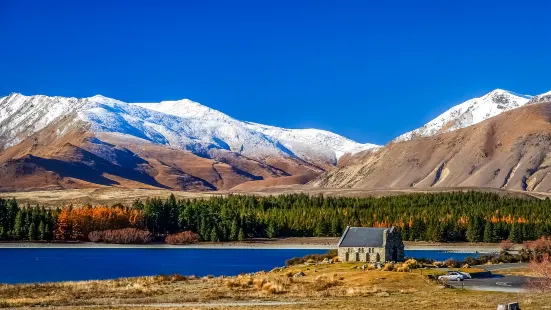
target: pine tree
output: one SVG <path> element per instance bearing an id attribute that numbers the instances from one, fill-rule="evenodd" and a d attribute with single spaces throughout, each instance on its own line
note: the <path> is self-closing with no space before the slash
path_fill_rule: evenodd
<path id="1" fill-rule="evenodd" d="M 509 241 L 515 243 L 520 243 L 522 242 L 518 225 L 516 222 L 513 222 L 512 226 L 511 224 L 511 227 L 509 235 Z"/>
<path id="2" fill-rule="evenodd" d="M 314 236 L 319 237 L 321 237 L 329 235 L 329 232 L 330 228 L 328 224 L 325 220 L 319 220 L 321 221 L 317 221 L 317 223 L 314 229 Z"/>
<path id="3" fill-rule="evenodd" d="M 270 221 L 266 229 L 266 233 L 267 237 L 271 239 L 272 238 L 276 238 L 278 233 L 276 225 L 274 222 L 275 221 Z"/>
<path id="4" fill-rule="evenodd" d="M 44 236 L 44 240 L 51 240 L 53 236 L 53 232 L 51 231 L 50 224 L 46 223 L 48 224 L 45 224 L 44 232 L 45 232 Z"/>
<path id="5" fill-rule="evenodd" d="M 433 225 L 433 226 L 431 234 L 431 240 L 435 242 L 440 242 L 445 241 L 444 238 L 445 230 L 442 222 L 438 222 L 434 224 Z"/>
<path id="6" fill-rule="evenodd" d="M 340 220 L 335 216 L 336 217 L 333 217 L 331 224 L 331 235 L 337 237 L 335 236 L 340 236 L 342 233 L 342 228 Z"/>
<path id="7" fill-rule="evenodd" d="M 480 219 L 477 217 L 473 217 L 469 219 L 466 235 L 467 241 L 472 242 L 478 242 L 482 241 L 483 237 L 481 233 L 484 231 L 480 229 L 481 227 Z"/>
<path id="8" fill-rule="evenodd" d="M 23 230 L 22 213 L 23 213 L 20 209 L 15 218 L 14 226 L 12 236 L 13 234 L 14 239 L 18 240 L 22 238 Z"/>
<path id="9" fill-rule="evenodd" d="M 38 236 L 39 240 L 45 240 L 45 234 L 46 234 L 45 230 L 45 226 L 43 221 L 41 220 L 39 225 L 38 228 Z"/>
<path id="10" fill-rule="evenodd" d="M 238 219 L 234 219 L 231 226 L 229 239 L 232 241 L 234 241 L 238 240 L 238 236 L 240 228 L 239 229 L 239 224 L 237 220 Z"/>
<path id="11" fill-rule="evenodd" d="M 204 214 L 201 218 L 199 230 L 199 233 L 201 237 L 201 239 L 205 241 L 210 240 L 210 236 L 209 234 L 211 233 L 212 229 L 209 229 L 209 226 L 205 216 Z"/>
<path id="12" fill-rule="evenodd" d="M 220 240 L 218 234 L 218 230 L 217 232 L 216 226 L 213 226 L 212 231 L 211 229 L 210 240 L 212 242 L 219 242 Z"/>
<path id="13" fill-rule="evenodd" d="M 37 229 L 35 224 L 33 223 L 31 223 L 28 228 L 28 239 L 32 241 L 37 239 Z"/>
<path id="14" fill-rule="evenodd" d="M 483 241 L 489 243 L 493 243 L 498 241 L 497 233 L 494 226 L 491 221 L 486 221 L 486 223 L 484 229 L 484 234 Z"/>
<path id="15" fill-rule="evenodd" d="M 239 231 L 237 240 L 240 241 L 244 241 L 245 239 L 245 234 L 243 229 L 241 228 L 239 228 Z"/>

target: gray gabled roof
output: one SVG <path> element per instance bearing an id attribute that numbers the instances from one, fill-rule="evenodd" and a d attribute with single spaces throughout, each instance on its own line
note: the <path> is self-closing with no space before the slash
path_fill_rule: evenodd
<path id="1" fill-rule="evenodd" d="M 383 238 L 385 231 L 389 229 L 389 228 L 358 227 L 347 227 L 344 233 L 339 242 L 338 247 L 382 247 L 383 245 L 384 238 Z"/>

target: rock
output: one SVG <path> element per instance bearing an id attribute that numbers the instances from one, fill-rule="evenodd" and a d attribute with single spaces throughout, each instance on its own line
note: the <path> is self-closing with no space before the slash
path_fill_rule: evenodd
<path id="1" fill-rule="evenodd" d="M 497 310 L 520 310 L 520 306 L 519 306 L 518 302 L 513 302 L 515 303 L 511 303 L 504 305 L 499 305 L 497 306 Z"/>
<path id="2" fill-rule="evenodd" d="M 301 272 L 299 272 L 295 274 L 294 273 L 293 278 L 297 278 L 304 277 L 305 275 L 305 273 Z"/>

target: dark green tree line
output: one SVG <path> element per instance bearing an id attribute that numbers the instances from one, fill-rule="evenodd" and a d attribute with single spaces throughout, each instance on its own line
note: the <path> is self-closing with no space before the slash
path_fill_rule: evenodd
<path id="1" fill-rule="evenodd" d="M 57 215 L 57 211 L 38 206 L 30 206 L 20 207 L 14 199 L 0 199 L 0 240 L 51 240 L 53 237 L 53 230 L 56 224 Z"/>

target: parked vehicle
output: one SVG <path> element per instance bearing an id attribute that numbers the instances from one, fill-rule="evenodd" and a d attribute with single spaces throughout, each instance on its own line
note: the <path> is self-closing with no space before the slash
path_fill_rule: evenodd
<path id="1" fill-rule="evenodd" d="M 468 278 L 469 277 L 465 274 L 460 272 L 456 272 L 454 271 L 452 272 L 448 272 L 448 274 L 440 276 L 438 278 L 439 281 L 463 281 L 463 280 Z"/>

